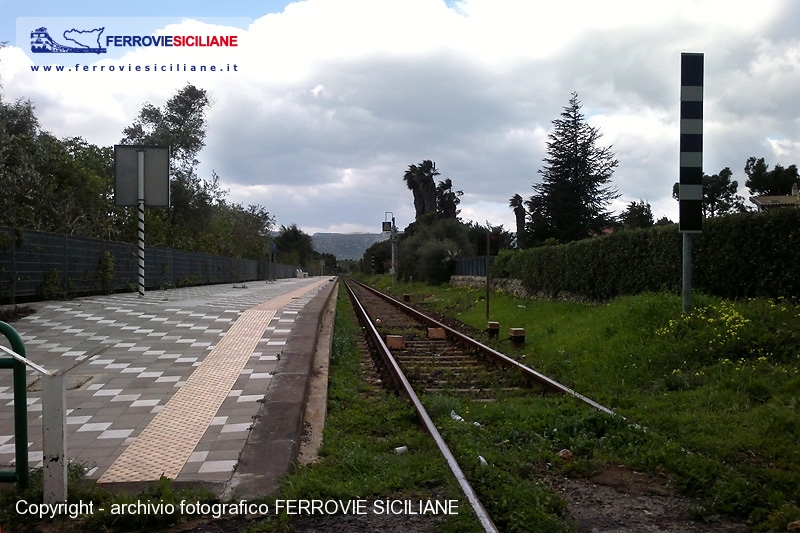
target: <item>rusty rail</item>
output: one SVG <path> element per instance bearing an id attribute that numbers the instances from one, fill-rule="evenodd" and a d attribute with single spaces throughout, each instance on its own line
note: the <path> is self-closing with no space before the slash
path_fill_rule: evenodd
<path id="1" fill-rule="evenodd" d="M 407 379 L 358 299 L 348 284 L 351 280 L 346 280 L 345 285 L 359 319 L 374 343 L 385 365 L 398 385 L 412 402 L 425 430 L 431 435 L 468 500 L 479 521 L 487 533 L 494 533 L 498 530 L 458 464 L 456 459 L 450 450 Z"/>

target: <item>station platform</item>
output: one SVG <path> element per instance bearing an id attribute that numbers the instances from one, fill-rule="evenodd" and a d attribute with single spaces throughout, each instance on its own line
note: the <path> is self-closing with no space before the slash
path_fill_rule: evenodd
<path id="1" fill-rule="evenodd" d="M 49 370 L 66 370 L 67 396 L 66 458 L 86 465 L 88 476 L 101 484 L 121 487 L 157 481 L 162 475 L 179 482 L 199 483 L 213 487 L 221 495 L 225 492 L 251 497 L 267 494 L 277 488 L 276 480 L 295 460 L 302 432 L 307 390 L 324 316 L 332 317 L 335 278 L 299 278 L 152 291 L 141 297 L 134 293 L 32 303 L 35 313 L 11 324 L 22 338 L 29 359 Z M 0 466 L 11 469 L 15 463 L 12 372 L 0 372 Z M 28 431 L 30 468 L 42 465 L 42 403 L 35 370 L 28 373 Z"/>

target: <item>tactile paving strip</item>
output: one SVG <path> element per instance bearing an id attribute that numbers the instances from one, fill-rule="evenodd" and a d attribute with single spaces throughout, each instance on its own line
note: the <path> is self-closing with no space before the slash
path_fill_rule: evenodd
<path id="1" fill-rule="evenodd" d="M 241 372 L 276 311 L 298 297 L 319 286 L 321 282 L 303 288 L 245 311 L 182 386 L 150 423 L 97 481 L 103 483 L 158 480 L 162 475 L 174 479 L 179 473 L 210 424 Z"/>
<path id="2" fill-rule="evenodd" d="M 158 479 L 162 474 L 170 479 L 176 477 L 213 419 L 215 414 L 228 394 L 274 314 L 274 310 L 263 310 L 251 309 L 244 312 L 224 337 L 150 423 L 100 478 L 99 482 L 145 481 Z"/>

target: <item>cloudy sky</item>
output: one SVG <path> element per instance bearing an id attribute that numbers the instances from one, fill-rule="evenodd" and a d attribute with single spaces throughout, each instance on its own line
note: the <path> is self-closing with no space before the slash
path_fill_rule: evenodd
<path id="1" fill-rule="evenodd" d="M 789 0 L 552 1 L 514 0 L 332 0 L 223 2 L 146 0 L 135 2 L 0 0 L 0 39 L 11 45 L 0 50 L 0 80 L 4 100 L 31 99 L 43 128 L 60 137 L 80 136 L 97 145 L 116 145 L 145 102 L 159 106 L 189 82 L 209 91 L 212 101 L 200 172 L 206 178 L 215 170 L 233 202 L 264 205 L 280 225 L 296 224 L 306 232 L 377 232 L 389 211 L 402 229 L 414 219 L 413 200 L 401 177 L 409 165 L 431 158 L 462 195 L 461 219 L 514 228 L 508 201 L 515 193 L 529 198 L 545 154 L 547 133 L 575 90 L 588 120 L 602 132 L 601 144 L 612 145 L 620 164 L 612 179 L 622 197 L 611 207 L 619 213 L 629 201 L 648 200 L 656 216 L 677 220 L 677 202 L 671 198 L 672 183 L 677 182 L 681 51 L 705 53 L 704 169 L 709 175 L 729 166 L 746 197 L 744 165 L 749 156 L 765 157 L 767 164 L 800 164 L 800 2 Z M 49 63 L 30 51 L 28 33 L 40 25 L 55 27 L 50 17 L 90 17 L 120 24 L 134 35 L 237 35 L 238 47 L 221 49 L 116 48 L 115 54 L 57 54 L 71 70 L 47 73 L 31 67 Z M 166 65 L 237 65 L 235 69 L 212 72 L 91 72 L 91 66 Z M 174 17 L 148 30 L 118 17 Z M 53 40 L 66 44 L 54 29 Z"/>

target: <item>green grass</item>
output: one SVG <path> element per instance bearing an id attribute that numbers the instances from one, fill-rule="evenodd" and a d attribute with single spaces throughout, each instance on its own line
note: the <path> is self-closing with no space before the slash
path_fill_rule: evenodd
<path id="1" fill-rule="evenodd" d="M 620 422 L 599 422 L 600 415 L 576 412 L 572 418 L 551 422 L 562 440 L 547 442 L 546 451 L 562 445 L 576 451 L 576 461 L 568 467 L 574 474 L 594 472 L 605 463 L 620 462 L 642 471 L 668 473 L 686 493 L 702 499 L 701 517 L 724 513 L 751 524 L 755 531 L 784 530 L 789 522 L 800 519 L 800 418 L 797 409 L 800 398 L 800 309 L 794 302 L 757 299 L 733 302 L 696 295 L 692 313 L 682 314 L 679 295 L 649 294 L 619 298 L 605 305 L 520 299 L 493 292 L 490 298 L 491 320 L 501 322 L 501 338 L 495 347 L 606 406 L 648 430 L 642 434 L 624 427 L 599 431 L 595 426 Z M 483 330 L 486 326 L 485 290 L 397 284 L 394 293 L 412 293 L 413 299 Z M 504 416 L 522 420 L 526 412 L 534 413 L 537 406 L 511 399 L 488 409 L 506 409 Z M 527 343 L 522 349 L 514 349 L 506 339 L 509 327 L 525 327 Z M 573 439 L 563 439 L 564 427 L 578 428 L 586 423 L 593 427 L 578 430 Z M 526 429 L 530 435 L 547 435 L 544 427 Z"/>

